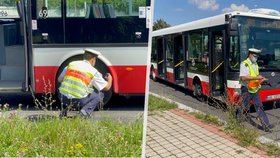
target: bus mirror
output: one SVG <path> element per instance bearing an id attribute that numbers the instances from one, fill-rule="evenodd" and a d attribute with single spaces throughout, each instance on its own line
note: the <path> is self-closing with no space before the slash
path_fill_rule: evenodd
<path id="1" fill-rule="evenodd" d="M 231 18 L 230 23 L 230 30 L 235 30 L 233 31 L 238 30 L 238 22 L 236 18 Z"/>

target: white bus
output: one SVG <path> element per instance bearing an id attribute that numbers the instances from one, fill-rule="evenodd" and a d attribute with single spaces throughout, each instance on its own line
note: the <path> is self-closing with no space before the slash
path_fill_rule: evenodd
<path id="1" fill-rule="evenodd" d="M 36 93 L 44 93 L 45 84 L 51 85 L 49 91 L 55 94 L 57 87 L 57 78 L 61 71 L 70 61 L 82 59 L 83 50 L 88 48 L 100 51 L 102 55 L 100 56 L 96 66 L 102 73 L 111 72 L 113 79 L 112 93 L 126 95 L 141 95 L 145 93 L 146 75 L 148 47 L 148 34 L 149 30 L 146 26 L 147 17 L 145 13 L 139 12 L 149 8 L 150 4 L 150 0 L 87 0 L 20 0 L 16 1 L 12 0 L 10 1 L 0 1 L 0 92 L 28 92 L 32 90 Z M 107 101 L 111 97 L 111 93 L 106 98 Z"/>
<path id="2" fill-rule="evenodd" d="M 235 101 L 239 98 L 240 94 L 239 71 L 240 63 L 247 58 L 248 48 L 257 48 L 263 50 L 259 58 L 260 73 L 270 80 L 269 82 L 262 86 L 260 93 L 262 102 L 268 102 L 280 99 L 280 16 L 279 12 L 267 9 L 259 9 L 248 12 L 240 12 L 238 11 L 219 15 L 152 32 L 153 40 L 151 72 L 151 77 L 155 79 L 159 78 L 178 85 L 193 91 L 195 96 L 201 101 L 207 96 L 219 98 L 227 94 L 229 101 Z"/>

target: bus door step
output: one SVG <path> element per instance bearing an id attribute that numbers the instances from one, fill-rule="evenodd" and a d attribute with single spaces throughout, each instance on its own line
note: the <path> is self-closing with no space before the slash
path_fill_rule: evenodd
<path id="1" fill-rule="evenodd" d="M 165 77 L 166 76 L 162 75 L 157 76 L 162 79 L 165 79 Z"/>
<path id="2" fill-rule="evenodd" d="M 220 101 L 224 101 L 223 97 L 221 96 L 213 96 L 213 98 Z"/>
<path id="3" fill-rule="evenodd" d="M 216 90 L 212 92 L 212 96 L 214 97 L 221 96 L 221 91 L 217 90 Z"/>
<path id="4" fill-rule="evenodd" d="M 184 80 L 176 80 L 175 83 L 180 85 L 183 84 L 184 86 Z"/>

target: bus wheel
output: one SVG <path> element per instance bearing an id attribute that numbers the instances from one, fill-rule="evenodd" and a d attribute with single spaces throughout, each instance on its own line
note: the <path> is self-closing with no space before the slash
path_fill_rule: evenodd
<path id="1" fill-rule="evenodd" d="M 110 72 L 107 66 L 102 61 L 98 59 L 96 62 L 95 66 L 94 66 L 103 76 L 104 77 L 107 73 L 111 73 Z M 106 104 L 109 102 L 113 94 L 113 91 L 112 86 L 109 91 L 104 92 L 103 104 L 105 105 Z"/>
<path id="2" fill-rule="evenodd" d="M 200 83 L 196 82 L 195 82 L 193 86 L 194 86 L 194 89 L 193 94 L 197 99 L 198 100 L 202 102 L 204 102 L 206 100 L 202 90 L 202 87 Z"/>
<path id="3" fill-rule="evenodd" d="M 155 83 L 157 80 L 156 75 L 153 65 L 150 70 L 150 79 L 152 79 Z"/>

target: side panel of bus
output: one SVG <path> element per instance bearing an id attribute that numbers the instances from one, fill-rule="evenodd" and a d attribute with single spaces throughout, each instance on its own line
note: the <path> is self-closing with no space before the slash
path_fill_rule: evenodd
<path id="1" fill-rule="evenodd" d="M 147 52 L 147 47 L 87 47 L 101 52 L 105 63 L 108 67 L 113 77 L 114 81 L 114 92 L 122 94 L 141 94 L 145 93 L 145 88 L 146 68 L 146 57 L 143 53 Z M 59 67 L 68 59 L 71 59 L 71 57 L 80 56 L 81 59 L 82 57 L 84 47 L 70 47 L 66 48 L 62 47 L 63 48 L 33 48 L 34 56 L 34 69 L 35 89 L 37 93 L 43 93 L 46 86 L 52 85 L 52 92 L 55 92 L 56 79 Z M 128 60 L 123 60 L 124 55 Z"/>
<path id="2" fill-rule="evenodd" d="M 147 66 L 148 36 L 149 31 L 146 27 L 146 18 L 139 18 L 139 7 L 148 6 L 151 2 L 148 0 L 141 0 L 134 3 L 130 3 L 126 0 L 122 0 L 115 3 L 109 2 L 85 0 L 79 1 L 55 0 L 41 1 L 31 0 L 33 5 L 32 10 L 32 21 L 34 25 L 32 29 L 33 41 L 34 80 L 35 92 L 39 93 L 43 93 L 46 86 L 51 85 L 51 91 L 55 92 L 57 82 L 56 80 L 61 69 L 66 66 L 68 62 L 82 59 L 83 49 L 90 48 L 101 52 L 103 58 L 99 60 L 109 70 L 113 77 L 113 92 L 120 94 L 145 94 L 145 86 L 146 70 Z M 97 9 L 102 14 L 96 14 Z M 119 3 L 124 5 L 116 6 Z"/>

